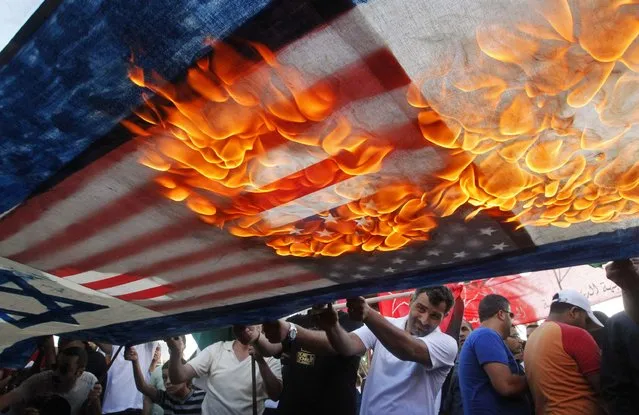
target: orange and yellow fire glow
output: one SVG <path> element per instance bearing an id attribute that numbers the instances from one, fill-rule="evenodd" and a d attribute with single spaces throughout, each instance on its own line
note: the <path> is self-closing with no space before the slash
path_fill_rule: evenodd
<path id="1" fill-rule="evenodd" d="M 476 30 L 477 53 L 469 65 L 452 67 L 441 77 L 425 77 L 421 84 L 412 86 L 407 98 L 412 105 L 422 109 L 419 120 L 424 137 L 433 144 L 448 149 L 451 159 L 462 156 L 471 159 L 460 169 L 452 164 L 439 175 L 450 187 L 443 191 L 463 195 L 463 202 L 475 206 L 477 210 L 496 208 L 517 213 L 508 221 L 517 221 L 524 225 L 567 227 L 575 223 L 590 221 L 596 223 L 615 221 L 637 216 L 639 209 L 639 154 L 637 97 L 639 93 L 638 55 L 639 49 L 639 16 L 636 1 L 550 0 L 536 3 L 536 12 L 544 18 L 541 22 L 509 25 L 489 24 Z M 420 94 L 425 88 L 429 91 L 427 100 Z"/>
<path id="2" fill-rule="evenodd" d="M 168 198 L 184 203 L 206 223 L 224 228 L 234 235 L 244 237 L 265 237 L 268 245 L 281 255 L 310 256 L 334 256 L 353 251 L 395 250 L 414 240 L 427 240 L 429 231 L 436 227 L 434 215 L 427 207 L 422 189 L 403 184 L 385 187 L 363 198 L 360 191 L 353 195 L 341 192 L 343 204 L 331 212 L 318 211 L 314 219 L 274 226 L 262 216 L 265 210 L 295 201 L 299 197 L 352 178 L 378 172 L 385 157 L 393 151 L 393 146 L 352 125 L 342 117 L 331 117 L 337 99 L 334 85 L 323 83 L 308 85 L 298 71 L 279 64 L 275 56 L 261 44 L 250 45 L 263 58 L 259 63 L 249 60 L 224 43 L 210 42 L 214 52 L 188 71 L 185 83 L 173 85 L 152 74 L 147 76 L 135 66 L 130 72 L 130 79 L 139 86 L 147 88 L 164 99 L 164 103 L 147 102 L 136 114 L 149 125 L 145 129 L 127 121 L 125 125 L 139 137 L 145 150 L 141 163 L 162 173 L 156 180 Z M 272 168 L 292 162 L 284 158 L 273 159 L 271 150 L 291 143 L 306 150 L 309 154 L 295 154 L 318 162 L 273 181 L 267 179 Z"/>
<path id="3" fill-rule="evenodd" d="M 279 255 L 310 256 L 337 256 L 348 252 L 397 250 L 414 241 L 426 241 L 441 217 L 449 216 L 466 204 L 475 208 L 469 220 L 480 210 L 497 208 L 514 214 L 508 219 L 526 225 L 566 227 L 579 222 L 609 222 L 639 215 L 639 143 L 633 126 L 639 123 L 639 39 L 639 19 L 630 1 L 551 0 L 536 4 L 540 21 L 485 25 L 477 29 L 475 39 L 464 65 L 451 65 L 423 75 L 421 82 L 411 85 L 406 93 L 425 141 L 444 155 L 445 166 L 418 185 L 391 178 L 369 191 L 341 192 L 339 184 L 358 178 L 384 174 L 384 165 L 397 149 L 393 143 L 339 116 L 340 85 L 329 82 L 309 82 L 300 71 L 280 63 L 274 53 L 262 45 L 250 44 L 260 60 L 248 59 L 223 42 L 211 42 L 213 52 L 189 69 L 184 82 L 172 84 L 133 66 L 129 79 L 159 96 L 135 112 L 146 125 L 124 122 L 139 138 L 145 150 L 141 163 L 162 173 L 155 179 L 169 199 L 184 203 L 204 221 L 240 237 L 262 237 Z M 329 210 L 317 208 L 305 219 L 276 224 L 265 218 L 264 212 L 282 205 L 299 203 L 300 197 L 333 187 L 338 206 Z M 297 148 L 295 156 L 273 156 L 275 148 Z M 311 160 L 299 168 L 286 169 L 298 162 L 290 158 Z"/>

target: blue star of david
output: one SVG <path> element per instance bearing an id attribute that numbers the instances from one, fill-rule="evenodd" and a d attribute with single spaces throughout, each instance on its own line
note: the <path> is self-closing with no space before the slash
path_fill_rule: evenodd
<path id="1" fill-rule="evenodd" d="M 0 319 L 17 327 L 22 329 L 49 322 L 58 322 L 70 324 L 79 325 L 78 321 L 74 317 L 75 314 L 100 310 L 108 307 L 103 305 L 91 303 L 43 293 L 28 283 L 26 279 L 11 271 L 5 270 L 0 270 L 0 293 L 4 292 L 35 299 L 45 306 L 48 311 L 38 314 L 30 313 L 19 310 L 13 310 L 0 306 Z M 16 288 L 1 286 L 9 281 L 20 288 Z M 16 318 L 12 316 L 21 317 Z"/>

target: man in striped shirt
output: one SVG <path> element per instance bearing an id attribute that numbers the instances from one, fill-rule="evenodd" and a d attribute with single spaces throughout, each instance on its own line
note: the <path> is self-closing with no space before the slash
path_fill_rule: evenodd
<path id="1" fill-rule="evenodd" d="M 190 382 L 177 384 L 172 384 L 168 375 L 168 361 L 162 368 L 162 376 L 166 390 L 164 391 L 158 389 L 146 382 L 138 361 L 138 357 L 134 347 L 126 349 L 125 359 L 132 362 L 134 377 L 137 389 L 155 403 L 161 406 L 164 410 L 164 415 L 197 414 L 202 414 L 202 405 L 205 395 L 205 391 L 193 387 Z"/>

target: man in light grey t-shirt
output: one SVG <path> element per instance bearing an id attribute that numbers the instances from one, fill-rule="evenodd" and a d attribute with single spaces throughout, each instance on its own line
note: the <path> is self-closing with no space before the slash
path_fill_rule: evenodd
<path id="1" fill-rule="evenodd" d="M 32 376 L 23 382 L 19 387 L 4 395 L 0 396 L 0 412 L 10 406 L 14 409 L 21 409 L 32 408 L 37 409 L 42 413 L 61 413 L 64 409 L 53 409 L 53 405 L 60 405 L 71 415 L 97 415 L 101 414 L 100 396 L 102 389 L 97 379 L 93 374 L 84 371 L 87 361 L 87 355 L 84 349 L 76 347 L 71 347 L 61 351 L 58 355 L 56 369 L 43 372 Z"/>

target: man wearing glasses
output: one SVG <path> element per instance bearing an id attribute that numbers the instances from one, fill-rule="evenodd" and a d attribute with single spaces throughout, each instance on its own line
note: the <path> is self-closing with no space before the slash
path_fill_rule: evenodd
<path id="1" fill-rule="evenodd" d="M 588 323 L 604 327 L 593 313 L 587 299 L 575 290 L 565 289 L 554 295 L 552 301 L 548 318 L 528 339 L 524 358 L 527 377 L 535 403 L 536 409 L 539 413 L 560 414 L 577 414 L 591 415 L 604 413 L 599 399 L 600 385 L 600 350 L 594 339 L 586 330 Z"/>
<path id="2" fill-rule="evenodd" d="M 512 354 L 503 340 L 509 337 L 514 315 L 511 310 L 508 300 L 503 296 L 492 294 L 481 299 L 478 310 L 481 327 L 471 333 L 464 344 L 460 355 L 459 370 L 460 387 L 462 396 L 464 413 L 468 415 L 495 414 L 531 414 L 531 409 L 525 398 L 525 393 L 527 389 L 526 379 Z"/>

